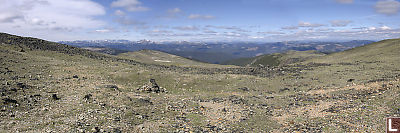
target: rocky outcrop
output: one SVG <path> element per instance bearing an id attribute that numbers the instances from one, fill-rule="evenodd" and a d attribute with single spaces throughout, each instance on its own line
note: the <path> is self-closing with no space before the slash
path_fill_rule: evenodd
<path id="1" fill-rule="evenodd" d="M 148 83 L 137 89 L 138 90 L 143 92 L 154 93 L 161 93 L 159 92 L 163 93 L 166 92 L 166 89 L 162 87 L 158 86 L 158 85 L 155 80 L 156 79 L 150 79 L 149 83 Z"/>

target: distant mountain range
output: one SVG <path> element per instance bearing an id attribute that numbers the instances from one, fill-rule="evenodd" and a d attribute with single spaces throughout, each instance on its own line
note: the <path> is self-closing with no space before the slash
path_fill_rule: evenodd
<path id="1" fill-rule="evenodd" d="M 60 43 L 83 48 L 108 48 L 105 53 L 112 54 L 118 54 L 124 51 L 137 51 L 146 49 L 149 50 L 155 50 L 164 52 L 209 63 L 221 64 L 241 58 L 245 58 L 258 56 L 266 54 L 286 52 L 290 50 L 303 51 L 313 50 L 324 53 L 329 53 L 342 51 L 374 42 L 370 40 L 357 40 L 342 42 L 303 42 L 299 41 L 279 42 L 266 43 L 256 42 L 189 42 L 185 41 L 163 42 L 156 42 L 148 40 L 133 41 L 125 40 L 88 40 L 86 41 L 60 41 Z M 111 53 L 114 51 L 119 53 Z"/>

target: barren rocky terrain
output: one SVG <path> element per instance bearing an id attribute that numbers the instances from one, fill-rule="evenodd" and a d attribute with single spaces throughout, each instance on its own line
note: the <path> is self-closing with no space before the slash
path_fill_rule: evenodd
<path id="1" fill-rule="evenodd" d="M 199 65 L 191 66 L 182 62 L 178 65 L 151 64 L 125 56 L 124 57 L 109 55 L 33 38 L 27 38 L 1 33 L 0 38 L 0 132 L 161 132 L 383 132 L 385 128 L 385 117 L 400 117 L 400 103 L 399 99 L 400 89 L 400 39 L 385 40 L 342 52 L 319 56 L 314 56 L 300 61 L 272 67 L 262 66 L 246 67 L 215 65 L 203 67 Z"/>

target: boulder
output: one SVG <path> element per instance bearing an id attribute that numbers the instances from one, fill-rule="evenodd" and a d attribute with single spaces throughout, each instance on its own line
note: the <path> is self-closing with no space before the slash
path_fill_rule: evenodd
<path id="1" fill-rule="evenodd" d="M 166 92 L 166 89 L 161 87 L 156 83 L 155 79 L 150 79 L 149 83 L 148 83 L 137 89 L 138 90 L 143 92 L 154 93 Z"/>
<path id="2" fill-rule="evenodd" d="M 52 97 L 55 101 L 56 100 L 62 99 L 58 97 L 57 94 L 53 94 Z"/>
<path id="3" fill-rule="evenodd" d="M 245 87 L 241 87 L 243 88 L 237 88 L 240 90 L 245 91 L 249 91 L 249 88 Z"/>

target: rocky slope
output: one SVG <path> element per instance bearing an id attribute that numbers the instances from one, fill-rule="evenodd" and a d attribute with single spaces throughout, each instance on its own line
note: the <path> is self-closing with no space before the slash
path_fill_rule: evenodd
<path id="1" fill-rule="evenodd" d="M 399 56 L 399 40 L 384 41 L 347 51 L 283 66 L 266 68 L 239 68 L 231 67 L 221 68 L 166 66 L 158 64 L 148 64 L 124 58 L 96 53 L 90 51 L 32 38 L 26 38 L 0 33 L 0 118 L 0 132 L 383 132 L 385 128 L 384 117 L 400 115 L 400 81 Z"/>

